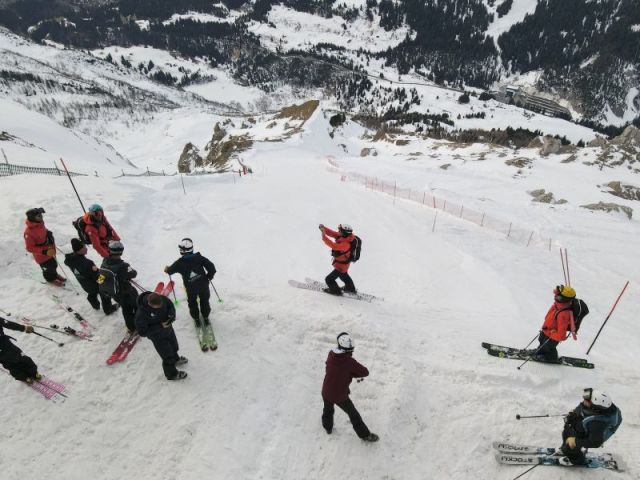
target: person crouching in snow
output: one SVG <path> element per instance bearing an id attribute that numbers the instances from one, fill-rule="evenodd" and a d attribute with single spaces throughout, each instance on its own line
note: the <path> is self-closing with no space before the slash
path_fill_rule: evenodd
<path id="1" fill-rule="evenodd" d="M 348 273 L 349 268 L 351 261 L 351 242 L 355 240 L 351 226 L 347 224 L 340 224 L 337 232 L 330 229 L 322 224 L 318 226 L 322 234 L 322 240 L 326 245 L 332 249 L 331 254 L 333 258 L 332 265 L 335 269 L 324 279 L 328 287 L 324 289 L 325 292 L 335 295 L 342 295 L 343 292 L 357 293 L 354 283 Z M 339 277 L 344 283 L 343 290 L 339 287 L 336 281 Z M 335 241 L 331 240 L 332 237 Z"/>

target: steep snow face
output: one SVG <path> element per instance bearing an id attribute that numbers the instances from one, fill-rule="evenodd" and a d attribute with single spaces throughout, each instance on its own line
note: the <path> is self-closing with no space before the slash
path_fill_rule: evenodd
<path id="1" fill-rule="evenodd" d="M 463 149 L 455 167 L 436 178 L 433 166 L 405 160 L 389 149 L 365 160 L 343 150 L 357 147 L 361 130 L 350 123 L 332 137 L 320 111 L 308 121 L 305 132 L 286 141 L 260 143 L 245 161 L 255 173 L 241 177 L 229 175 L 184 177 L 185 195 L 179 177 L 107 179 L 80 176 L 75 182 L 86 203 L 100 202 L 125 244 L 124 258 L 139 271 L 138 282 L 147 288 L 164 279 L 162 268 L 178 257 L 177 243 L 186 235 L 218 268 L 213 282 L 225 303 L 213 303 L 213 324 L 220 347 L 215 353 L 201 354 L 182 288 L 178 286 L 176 332 L 190 378 L 178 384 L 164 381 L 160 361 L 150 342 L 143 338 L 124 363 L 106 367 L 105 360 L 124 333 L 121 315 L 104 317 L 71 291 L 52 290 L 39 282 L 38 269 L 22 246 L 23 211 L 37 205 L 48 209 L 44 219 L 65 252 L 74 233 L 70 224 L 81 210 L 65 178 L 29 176 L 0 177 L 0 254 L 2 309 L 44 325 L 78 326 L 77 321 L 48 298 L 56 292 L 90 321 L 97 336 L 92 343 L 63 338 L 63 349 L 32 335 L 13 333 L 18 345 L 38 363 L 41 372 L 70 386 L 69 400 L 54 406 L 24 385 L 1 374 L 0 423 L 11 440 L 3 443 L 3 475 L 10 478 L 58 477 L 68 479 L 152 478 L 178 480 L 198 478 L 269 479 L 331 478 L 470 479 L 514 477 L 514 469 L 496 464 L 490 444 L 494 440 L 558 446 L 563 421 L 515 422 L 515 414 L 566 413 L 578 403 L 584 386 L 598 387 L 608 392 L 623 412 L 624 423 L 604 448 L 624 459 L 627 469 L 615 478 L 632 480 L 640 467 L 635 441 L 640 433 L 637 318 L 640 269 L 637 259 L 638 219 L 580 211 L 574 202 L 593 191 L 594 176 L 577 164 L 561 164 L 557 158 L 534 158 L 537 180 L 559 182 L 571 203 L 561 209 L 523 201 L 524 181 L 511 178 L 496 160 L 475 163 L 465 176 L 463 162 L 475 152 Z M 591 310 L 576 340 L 561 344 L 561 354 L 583 357 L 626 279 L 632 282 L 588 358 L 597 365 L 592 371 L 531 363 L 518 372 L 515 362 L 489 357 L 480 347 L 481 340 L 522 347 L 536 335 L 552 299 L 552 287 L 564 281 L 557 250 L 511 242 L 505 236 L 440 212 L 434 229 L 434 210 L 342 180 L 346 170 L 460 191 L 520 222 L 535 222 L 569 250 L 572 284 Z M 355 357 L 372 372 L 364 382 L 352 384 L 351 396 L 368 426 L 382 437 L 377 445 L 358 441 L 344 413 L 336 411 L 334 432 L 328 436 L 320 426 L 322 403 L 320 393 L 326 356 L 340 331 L 348 331 L 356 341 Z M 360 290 L 386 298 L 382 303 L 370 304 L 289 288 L 287 279 L 322 278 L 331 270 L 329 251 L 321 241 L 317 224 L 333 226 L 348 221 L 363 239 L 362 259 L 349 270 Z M 604 178 L 622 175 L 622 169 L 592 169 Z M 329 171 L 326 154 L 332 154 L 344 172 Z M 570 480 L 576 472 L 557 468 L 553 478 Z M 442 145 L 411 145 L 444 156 Z M 473 456 L 452 460 L 452 447 Z"/>
<path id="2" fill-rule="evenodd" d="M 495 2 L 493 7 L 488 5 L 487 0 L 484 0 L 488 10 L 489 11 L 494 13 L 494 20 L 487 29 L 486 33 L 495 39 L 496 48 L 499 48 L 497 41 L 498 37 L 503 33 L 507 31 L 514 25 L 524 20 L 525 16 L 534 13 L 539 0 L 514 0 L 511 8 L 506 15 L 499 17 L 498 13 L 494 10 L 503 2 L 499 0 Z"/>

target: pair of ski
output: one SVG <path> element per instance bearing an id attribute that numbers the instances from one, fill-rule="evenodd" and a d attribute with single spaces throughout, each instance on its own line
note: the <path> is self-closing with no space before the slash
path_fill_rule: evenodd
<path id="1" fill-rule="evenodd" d="M 563 356 L 558 357 L 557 361 L 547 361 L 534 355 L 537 350 L 527 350 L 497 345 L 485 342 L 483 342 L 482 347 L 486 349 L 488 354 L 499 358 L 513 359 L 525 361 L 526 360 L 532 361 L 540 363 L 555 364 L 580 368 L 593 369 L 595 365 L 587 361 L 587 359 Z"/>
<path id="2" fill-rule="evenodd" d="M 140 337 L 137 332 L 133 332 L 129 333 L 128 332 L 105 362 L 109 365 L 119 362 L 123 362 L 140 339 Z M 158 282 L 154 290 L 154 292 L 168 297 L 173 290 L 175 282 L 171 281 L 166 285 L 162 282 Z"/>
<path id="3" fill-rule="evenodd" d="M 298 288 L 326 293 L 328 293 L 323 291 L 328 287 L 324 282 L 320 282 L 309 278 L 305 278 L 305 282 L 301 282 L 294 280 L 289 280 L 288 282 L 290 286 Z M 384 299 L 373 295 L 360 292 L 355 293 L 343 292 L 341 297 L 357 300 L 365 301 L 371 303 L 374 301 L 383 301 Z"/>
<path id="4" fill-rule="evenodd" d="M 40 380 L 34 380 L 29 386 L 34 390 L 38 392 L 47 399 L 52 401 L 55 403 L 62 403 L 68 398 L 66 386 L 43 376 Z"/>
<path id="5" fill-rule="evenodd" d="M 496 459 L 500 464 L 515 465 L 538 465 L 557 466 L 591 468 L 601 468 L 619 471 L 622 471 L 618 461 L 611 453 L 594 453 L 588 452 L 585 454 L 588 464 L 586 465 L 573 465 L 565 455 L 558 449 L 551 447 L 540 447 L 527 445 L 515 444 L 507 442 L 493 442 L 493 448 L 497 450 Z"/>
<path id="6" fill-rule="evenodd" d="M 217 343 L 212 326 L 209 320 L 205 319 L 206 320 L 194 320 L 198 340 L 200 347 L 203 352 L 217 350 L 218 346 Z"/>

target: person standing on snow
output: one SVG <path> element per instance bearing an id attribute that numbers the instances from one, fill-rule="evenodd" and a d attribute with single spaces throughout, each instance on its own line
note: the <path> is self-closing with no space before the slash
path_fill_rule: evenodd
<path id="1" fill-rule="evenodd" d="M 103 259 L 99 272 L 98 279 L 99 289 L 101 293 L 107 295 L 120 305 L 127 329 L 130 333 L 136 331 L 135 322 L 135 316 L 137 308 L 138 293 L 131 283 L 132 279 L 136 278 L 137 273 L 128 263 L 123 261 L 121 257 L 124 249 L 123 244 L 119 241 L 113 240 L 109 242 L 109 256 Z"/>
<path id="2" fill-rule="evenodd" d="M 118 306 L 112 304 L 109 296 L 99 291 L 99 287 L 97 281 L 99 274 L 99 270 L 93 261 L 86 257 L 87 251 L 87 247 L 78 239 L 72 237 L 71 242 L 73 253 L 66 254 L 64 262 L 72 271 L 81 286 L 87 293 L 87 300 L 96 311 L 100 308 L 99 295 L 102 302 L 102 309 L 107 316 L 117 310 Z"/>
<path id="3" fill-rule="evenodd" d="M 43 277 L 48 282 L 60 286 L 64 286 L 66 279 L 57 273 L 56 247 L 54 237 L 51 231 L 46 229 L 42 215 L 45 211 L 43 207 L 30 209 L 26 213 L 26 227 L 23 235 L 24 237 L 26 250 L 31 253 L 42 270 Z"/>
<path id="4" fill-rule="evenodd" d="M 96 252 L 104 258 L 109 256 L 109 242 L 113 240 L 117 241 L 121 240 L 118 234 L 112 227 L 105 216 L 102 207 L 97 204 L 92 204 L 83 217 L 84 225 L 84 231 Z"/>
<path id="5" fill-rule="evenodd" d="M 562 451 L 572 465 L 589 465 L 582 448 L 600 448 L 604 442 L 614 434 L 622 422 L 622 417 L 619 409 L 607 394 L 597 389 L 588 388 L 583 391 L 583 400 L 576 408 L 567 415 L 562 435 L 563 441 Z"/>
<path id="6" fill-rule="evenodd" d="M 19 324 L 0 317 L 0 364 L 9 371 L 9 372 L 16 380 L 23 381 L 30 384 L 36 380 L 40 380 L 41 376 L 38 372 L 37 366 L 30 357 L 26 356 L 21 350 L 11 342 L 12 337 L 7 336 L 4 332 L 3 328 L 32 334 L 34 330 L 32 326 Z"/>
<path id="7" fill-rule="evenodd" d="M 342 295 L 343 292 L 357 293 L 355 286 L 348 272 L 351 261 L 351 242 L 355 240 L 351 226 L 347 224 L 339 225 L 337 233 L 320 223 L 319 228 L 322 233 L 321 237 L 324 243 L 332 249 L 331 254 L 333 258 L 332 266 L 335 268 L 325 279 L 328 288 L 324 289 L 325 292 L 335 295 Z M 344 282 L 344 286 L 341 290 L 336 281 L 338 277 Z M 332 237 L 336 241 L 331 241 Z"/>
<path id="8" fill-rule="evenodd" d="M 349 387 L 353 378 L 362 378 L 369 375 L 368 369 L 356 361 L 352 356 L 354 345 L 349 333 L 343 332 L 337 336 L 337 347 L 329 352 L 326 362 L 326 371 L 322 389 L 322 396 L 324 403 L 322 418 L 322 425 L 328 434 L 332 434 L 334 410 L 335 404 L 347 414 L 358 437 L 367 442 L 374 442 L 379 439 L 378 435 L 370 432 L 353 403 L 349 397 L 350 392 Z"/>
<path id="9" fill-rule="evenodd" d="M 178 272 L 182 277 L 186 291 L 189 310 L 191 316 L 198 327 L 201 325 L 200 318 L 200 312 L 205 324 L 209 323 L 209 317 L 211 310 L 209 299 L 210 299 L 209 283 L 213 278 L 216 272 L 214 264 L 199 253 L 193 253 L 193 241 L 189 238 L 185 238 L 180 241 L 179 248 L 181 257 L 170 266 L 165 267 L 164 272 L 170 275 Z"/>
<path id="10" fill-rule="evenodd" d="M 561 342 L 567 339 L 567 332 L 571 332 L 575 339 L 575 325 L 571 303 L 576 296 L 576 292 L 571 286 L 559 285 L 553 290 L 554 296 L 554 302 L 547 313 L 538 339 L 540 345 L 537 351 L 536 355 L 540 360 L 548 362 L 557 362 L 558 358 L 557 346 Z"/>
<path id="11" fill-rule="evenodd" d="M 172 324 L 175 320 L 176 312 L 171 300 L 157 293 L 145 292 L 138 299 L 138 307 L 135 317 L 135 324 L 139 335 L 150 339 L 161 358 L 164 374 L 168 380 L 180 380 L 188 377 L 186 372 L 177 370 L 177 366 L 188 363 L 188 359 L 178 355 L 179 345 Z"/>

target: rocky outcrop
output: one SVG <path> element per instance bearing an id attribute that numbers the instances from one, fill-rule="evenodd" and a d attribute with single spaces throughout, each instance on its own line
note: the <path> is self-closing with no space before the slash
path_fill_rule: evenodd
<path id="1" fill-rule="evenodd" d="M 610 144 L 618 146 L 622 148 L 629 148 L 640 147 L 640 129 L 632 125 L 627 126 L 622 134 L 614 138 L 610 142 Z"/>
<path id="2" fill-rule="evenodd" d="M 519 158 L 509 159 L 505 161 L 505 164 L 510 166 L 514 166 L 518 168 L 523 168 L 529 166 L 532 162 L 532 160 L 524 157 L 517 157 Z"/>
<path id="3" fill-rule="evenodd" d="M 196 146 L 191 143 L 187 143 L 184 148 L 179 158 L 178 163 L 178 173 L 191 173 L 194 168 L 201 167 L 203 164 L 203 159 L 199 152 L 199 150 Z"/>
<path id="4" fill-rule="evenodd" d="M 366 148 L 362 148 L 360 154 L 361 157 L 365 157 L 370 155 L 375 156 L 379 155 L 378 154 L 377 150 L 375 148 L 371 148 L 365 147 Z"/>
<path id="5" fill-rule="evenodd" d="M 553 192 L 546 192 L 545 189 L 538 189 L 527 192 L 533 197 L 533 201 L 536 202 L 551 204 L 564 204 L 568 201 L 564 199 L 555 200 Z"/>
<path id="6" fill-rule="evenodd" d="M 633 200 L 640 201 L 640 187 L 636 187 L 628 184 L 623 184 L 619 181 L 612 181 L 606 185 L 611 190 L 605 190 L 606 192 L 618 197 L 628 200 Z"/>
<path id="7" fill-rule="evenodd" d="M 629 207 L 612 203 L 598 202 L 600 203 L 595 204 L 581 205 L 581 208 L 585 208 L 594 211 L 617 212 L 621 212 L 625 214 L 630 221 L 633 213 L 633 209 Z"/>

